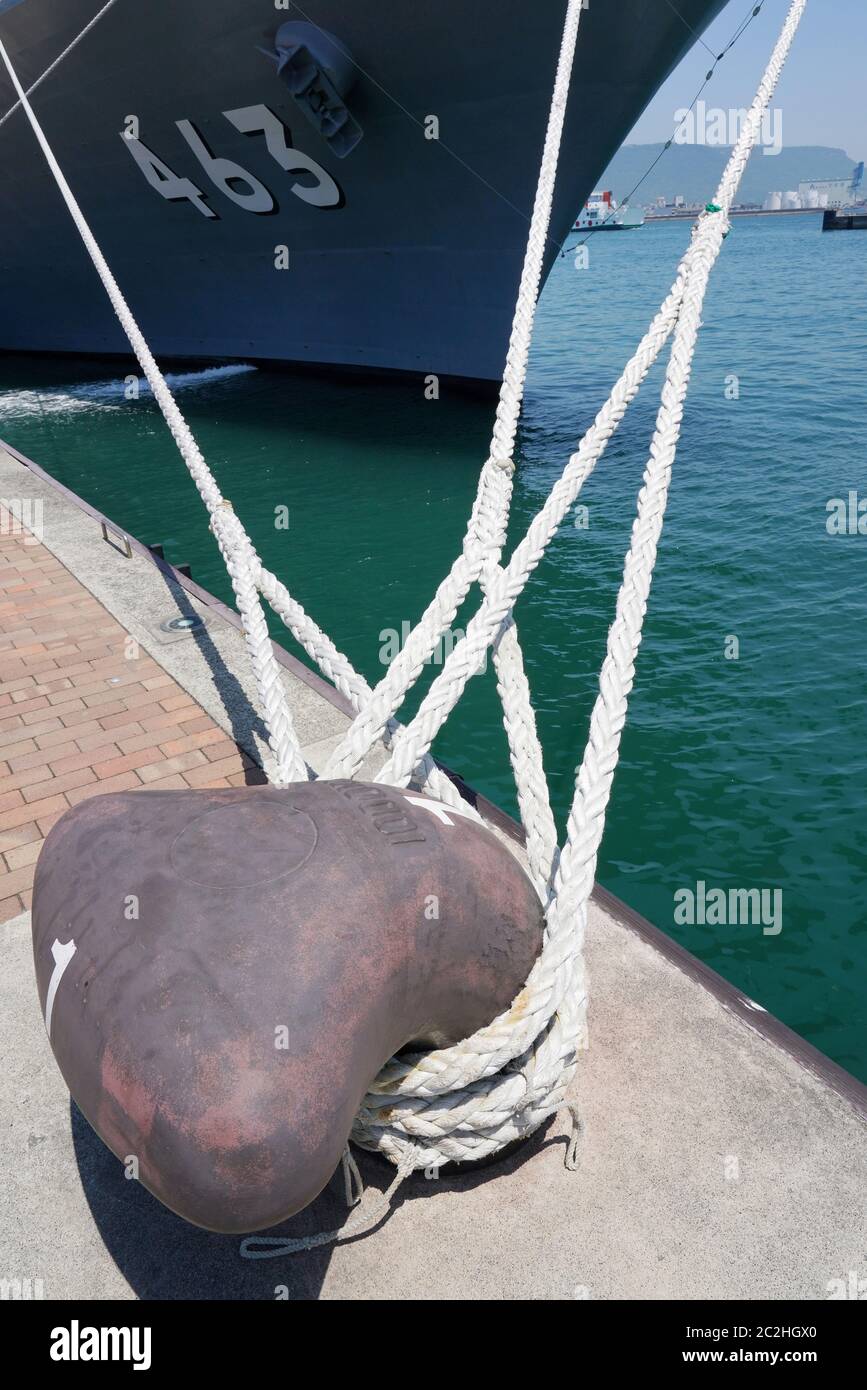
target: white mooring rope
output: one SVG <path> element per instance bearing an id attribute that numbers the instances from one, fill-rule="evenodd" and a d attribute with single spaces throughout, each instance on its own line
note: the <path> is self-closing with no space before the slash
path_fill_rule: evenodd
<path id="1" fill-rule="evenodd" d="M 488 458 L 483 468 L 462 549 L 451 570 L 368 701 L 328 761 L 324 776 L 353 777 L 418 677 L 424 663 L 453 620 L 472 583 L 478 579 L 485 593 L 500 572 L 499 557 L 506 537 L 514 468 L 512 457 L 523 392 L 550 221 L 564 123 L 582 9 L 582 0 L 569 0 L 527 244 Z M 556 833 L 529 691 L 514 623 L 505 623 L 493 652 L 522 821 L 526 831 L 530 871 L 538 890 L 544 896 L 556 849 Z"/>
<path id="2" fill-rule="evenodd" d="M 729 228 L 729 210 L 808 0 L 793 1 L 715 196 L 698 219 L 671 289 L 629 363 L 505 566 L 500 563 L 511 499 L 514 443 L 583 0 L 569 0 L 528 243 L 493 436 L 460 554 L 406 643 L 373 691 L 274 575 L 265 570 L 240 522 L 219 491 L 76 202 L 2 47 L 1 55 L 44 154 L 208 511 L 241 611 L 274 760 L 268 778 L 281 785 L 307 776 L 258 597 L 263 595 L 327 676 L 350 699 L 358 714 L 326 767 L 325 776 L 353 777 L 378 739 L 390 744 L 391 757 L 376 779 L 399 787 L 415 782 L 455 805 L 459 795 L 430 759 L 431 743 L 492 645 L 533 879 L 548 908 L 543 948 L 524 988 L 508 1010 L 470 1038 L 451 1046 L 391 1061 L 372 1085 L 353 1126 L 352 1140 L 386 1155 L 398 1169 L 391 1186 L 368 1205 L 362 1198 L 358 1170 L 347 1148 L 343 1171 L 355 1210 L 342 1229 L 298 1240 L 255 1236 L 241 1244 L 247 1258 L 263 1258 L 355 1236 L 380 1221 L 400 1184 L 412 1170 L 485 1157 L 533 1131 L 565 1104 L 572 1112 L 574 1134 L 567 1150 L 568 1167 L 576 1162 L 577 1113 L 566 1097 L 586 1035 L 586 985 L 582 952 L 587 911 L 643 625 L 708 279 Z M 598 461 L 662 348 L 674 336 L 583 759 L 578 772 L 565 843 L 559 855 L 535 724 L 512 608 L 556 530 Z M 484 599 L 407 727 L 400 726 L 395 713 L 476 580 Z"/>
<path id="3" fill-rule="evenodd" d="M 27 97 L 31 96 L 74 50 L 100 21 L 115 5 L 116 0 L 108 0 L 96 14 L 91 21 L 83 27 L 75 37 L 27 89 L 26 93 Z M 21 106 L 21 101 L 17 100 L 0 119 L 1 128 Z"/>

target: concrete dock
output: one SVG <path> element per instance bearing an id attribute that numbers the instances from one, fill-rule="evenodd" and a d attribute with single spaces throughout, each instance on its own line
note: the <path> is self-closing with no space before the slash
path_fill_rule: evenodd
<path id="1" fill-rule="evenodd" d="M 584 1123 L 578 1172 L 563 1167 L 566 1127 L 558 1120 L 507 1160 L 478 1172 L 431 1181 L 418 1174 L 405 1184 L 390 1214 L 372 1233 L 347 1244 L 269 1261 L 242 1261 L 236 1239 L 195 1230 L 167 1211 L 124 1171 L 73 1106 L 48 1045 L 38 1006 L 30 951 L 29 890 L 40 841 L 68 805 L 105 790 L 245 784 L 260 781 L 263 740 L 237 617 L 15 452 L 0 451 L 0 675 L 0 1051 L 0 1275 L 58 1299 L 825 1299 L 867 1292 L 867 1089 L 621 903 L 598 890 L 591 906 L 588 947 L 591 986 L 590 1041 L 574 1087 Z M 306 759 L 319 770 L 349 721 L 344 701 L 284 652 L 278 652 Z M 337 1178 L 312 1207 L 278 1229 L 300 1234 L 340 1225 L 346 1216 Z M 393 1172 L 375 1156 L 359 1155 L 366 1183 L 382 1189 Z M 505 817 L 478 801 L 502 834 L 515 834 Z M 178 617 L 205 620 L 195 631 L 165 627 Z"/>
<path id="2" fill-rule="evenodd" d="M 867 229 L 867 210 L 856 211 L 841 209 L 827 209 L 823 215 L 822 231 Z"/>

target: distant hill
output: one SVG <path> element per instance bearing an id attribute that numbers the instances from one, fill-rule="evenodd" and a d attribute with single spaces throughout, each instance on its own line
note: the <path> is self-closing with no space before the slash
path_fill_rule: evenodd
<path id="1" fill-rule="evenodd" d="M 811 179 L 848 177 L 857 161 L 841 149 L 819 146 L 783 147 L 778 155 L 764 155 L 756 148 L 745 171 L 738 196 L 739 202 L 762 203 L 769 191 L 797 189 L 799 182 Z M 664 195 L 670 203 L 681 193 L 688 203 L 703 202 L 715 189 L 730 151 L 726 147 L 698 145 L 671 145 L 631 200 L 638 205 L 647 205 Z M 600 188 L 611 188 L 619 202 L 623 200 L 663 148 L 662 144 L 623 145 L 598 183 Z"/>

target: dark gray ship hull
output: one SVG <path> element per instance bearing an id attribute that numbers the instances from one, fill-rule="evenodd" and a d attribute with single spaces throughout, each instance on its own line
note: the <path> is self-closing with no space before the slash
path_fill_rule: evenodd
<path id="1" fill-rule="evenodd" d="M 265 359 L 497 380 L 501 374 L 537 175 L 566 0 L 418 0 L 402 6 L 391 0 L 311 0 L 275 10 L 274 0 L 119 0 L 34 94 L 33 105 L 153 350 L 166 358 Z M 0 350 L 93 353 L 124 352 L 126 344 L 20 109 L 0 129 Z M 582 17 L 546 270 L 606 164 L 658 87 L 725 0 L 634 0 L 594 0 Z M 311 23 L 334 35 L 353 61 L 343 100 L 359 139 L 348 153 L 318 131 L 270 57 L 276 31 L 288 21 Z M 9 0 L 0 7 L 0 33 L 26 87 L 35 80 L 100 8 L 100 0 Z M 133 128 L 151 163 L 147 172 L 123 135 Z M 0 114 L 12 106 L 14 94 L 6 76 L 0 81 Z"/>

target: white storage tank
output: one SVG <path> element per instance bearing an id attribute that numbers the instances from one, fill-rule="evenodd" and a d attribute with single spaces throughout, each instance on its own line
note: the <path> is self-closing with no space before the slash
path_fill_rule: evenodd
<path id="1" fill-rule="evenodd" d="M 807 191 L 804 201 L 804 206 L 808 208 L 819 208 L 819 193 L 816 188 L 812 187 Z"/>
<path id="2" fill-rule="evenodd" d="M 801 208 L 801 201 L 799 193 L 793 190 L 788 190 L 783 194 L 782 207 L 786 210 L 792 210 Z"/>
<path id="3" fill-rule="evenodd" d="M 778 191 L 768 193 L 763 206 L 765 211 L 779 211 L 782 206 L 782 193 Z"/>

